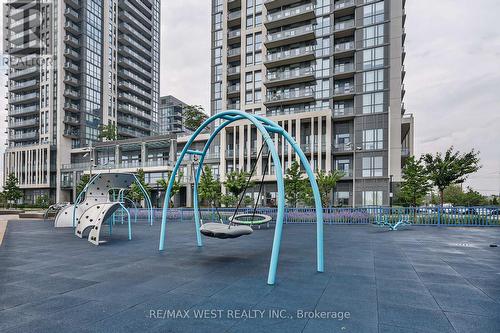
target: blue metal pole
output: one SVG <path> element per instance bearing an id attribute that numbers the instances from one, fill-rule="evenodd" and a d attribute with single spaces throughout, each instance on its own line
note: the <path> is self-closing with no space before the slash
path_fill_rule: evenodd
<path id="1" fill-rule="evenodd" d="M 318 186 L 316 181 L 315 176 L 306 157 L 300 148 L 292 137 L 287 132 L 283 130 L 281 133 L 290 144 L 299 157 L 304 167 L 312 188 L 315 202 L 316 213 L 317 223 L 317 272 L 324 272 L 324 245 L 323 238 L 324 240 L 323 223 L 323 210 L 321 202 L 321 198 Z"/>

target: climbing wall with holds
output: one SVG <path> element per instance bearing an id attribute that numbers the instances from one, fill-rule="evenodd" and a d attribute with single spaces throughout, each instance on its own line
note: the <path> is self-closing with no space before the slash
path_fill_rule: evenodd
<path id="1" fill-rule="evenodd" d="M 87 209 L 77 222 L 77 226 L 75 231 L 75 235 L 80 238 L 83 238 L 86 231 L 90 228 L 88 235 L 88 241 L 96 245 L 100 244 L 99 236 L 102 225 L 115 211 L 121 207 L 120 203 L 114 202 L 109 203 L 105 203 L 99 204 L 94 205 Z"/>
<path id="2" fill-rule="evenodd" d="M 75 204 L 65 207 L 57 216 L 55 222 L 55 227 L 76 227 L 75 235 L 83 239 L 88 229 L 88 241 L 98 246 L 100 242 L 100 231 L 103 224 L 116 210 L 124 206 L 118 201 L 110 200 L 110 191 L 114 190 L 129 189 L 131 185 L 137 181 L 133 174 L 123 173 L 105 173 L 96 175 L 92 178 L 78 198 Z M 84 197 L 83 201 L 80 200 Z"/>

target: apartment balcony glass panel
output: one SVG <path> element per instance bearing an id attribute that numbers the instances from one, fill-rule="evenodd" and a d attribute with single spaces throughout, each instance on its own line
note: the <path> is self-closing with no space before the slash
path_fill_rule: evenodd
<path id="1" fill-rule="evenodd" d="M 79 9 L 81 5 L 81 0 L 64 0 L 66 4 L 67 3 L 68 4 L 75 9 Z"/>
<path id="2" fill-rule="evenodd" d="M 66 48 L 64 52 L 64 55 L 68 58 L 76 61 L 80 59 L 80 54 L 74 50 L 70 49 L 71 48 Z"/>
<path id="3" fill-rule="evenodd" d="M 307 25 L 291 29 L 282 31 L 268 34 L 264 42 L 267 48 L 272 48 L 281 46 L 289 44 L 293 44 L 315 39 L 315 34 L 314 29 L 312 25 Z"/>
<path id="4" fill-rule="evenodd" d="M 25 94 L 13 94 L 9 99 L 9 103 L 12 104 L 21 104 L 28 103 L 39 100 L 39 95 L 38 91 L 33 93 Z"/>
<path id="5" fill-rule="evenodd" d="M 241 48 L 240 47 L 234 48 L 227 50 L 228 60 L 234 58 L 239 58 L 241 55 Z"/>
<path id="6" fill-rule="evenodd" d="M 64 82 L 69 85 L 77 87 L 80 85 L 80 81 L 76 78 L 70 75 L 66 75 L 64 78 Z"/>
<path id="7" fill-rule="evenodd" d="M 239 29 L 237 30 L 230 30 L 228 33 L 228 35 L 227 40 L 228 38 L 228 43 L 233 43 L 239 41 L 241 36 L 241 30 Z"/>
<path id="8" fill-rule="evenodd" d="M 16 92 L 29 90 L 33 90 L 37 88 L 38 88 L 39 81 L 36 79 L 31 80 L 22 82 L 11 81 L 11 83 L 8 89 L 12 92 Z"/>
<path id="9" fill-rule="evenodd" d="M 66 21 L 64 26 L 66 30 L 73 34 L 78 35 L 82 32 L 81 31 L 80 27 L 76 24 L 70 21 Z"/>
<path id="10" fill-rule="evenodd" d="M 79 66 L 75 64 L 70 62 L 66 62 L 64 65 L 64 69 L 70 72 L 75 73 L 75 74 L 80 72 L 80 68 Z"/>
<path id="11" fill-rule="evenodd" d="M 65 102 L 64 105 L 64 110 L 72 112 L 78 112 L 80 111 L 79 106 L 80 105 L 70 102 Z"/>
<path id="12" fill-rule="evenodd" d="M 241 68 L 240 66 L 237 66 L 233 67 L 228 67 L 227 70 L 227 76 L 230 77 L 235 76 L 239 76 L 240 74 Z"/>
<path id="13" fill-rule="evenodd" d="M 33 114 L 37 114 L 39 111 L 39 106 L 37 105 L 33 105 L 29 106 L 25 106 L 11 109 L 9 112 L 10 117 L 11 116 L 26 115 Z"/>
<path id="14" fill-rule="evenodd" d="M 342 22 L 335 23 L 334 28 L 335 31 L 339 31 L 349 29 L 351 29 L 355 27 L 355 23 L 354 19 L 350 19 L 352 20 L 340 21 Z"/>
<path id="15" fill-rule="evenodd" d="M 339 142 L 334 142 L 333 148 L 334 152 L 352 152 L 353 150 L 353 145 L 349 138 L 348 140 L 338 141 Z"/>
<path id="16" fill-rule="evenodd" d="M 337 54 L 345 52 L 351 52 L 355 51 L 355 45 L 354 41 L 349 41 L 351 42 L 347 42 L 339 43 L 335 44 L 334 49 L 334 53 Z"/>
<path id="17" fill-rule="evenodd" d="M 355 0 L 342 0 L 338 1 L 335 1 L 334 6 L 334 10 L 338 10 L 350 7 L 355 6 Z"/>
<path id="18" fill-rule="evenodd" d="M 39 120 L 36 118 L 32 118 L 34 119 L 26 119 L 11 121 L 10 120 L 8 128 L 15 128 L 34 127 L 38 127 L 39 123 Z"/>
<path id="19" fill-rule="evenodd" d="M 292 70 L 280 71 L 268 71 L 264 84 L 268 87 L 283 85 L 287 85 L 311 81 L 315 79 L 314 72 L 313 68 L 308 67 L 306 68 L 300 68 Z"/>
<path id="20" fill-rule="evenodd" d="M 232 85 L 228 86 L 227 90 L 227 94 L 230 95 L 239 95 L 240 91 L 240 84 L 234 84 L 236 85 Z"/>
<path id="21" fill-rule="evenodd" d="M 78 12 L 73 9 L 69 7 L 66 7 L 66 8 L 64 11 L 65 16 L 70 19 L 75 21 L 79 21 L 80 20 L 80 16 Z"/>
<path id="22" fill-rule="evenodd" d="M 64 96 L 65 96 L 72 99 L 80 99 L 80 93 L 81 92 L 70 89 L 66 89 L 64 92 Z"/>
<path id="23" fill-rule="evenodd" d="M 36 131 L 31 131 L 33 132 L 16 133 L 12 134 L 9 136 L 9 140 L 14 141 L 32 140 L 37 138 L 38 136 L 38 132 Z"/>
<path id="24" fill-rule="evenodd" d="M 344 107 L 342 108 L 335 108 L 334 111 L 334 118 L 353 117 L 354 115 L 354 107 Z"/>
<path id="25" fill-rule="evenodd" d="M 37 75 L 39 75 L 39 67 L 37 66 L 33 66 L 35 67 L 31 67 L 24 69 L 16 71 L 12 71 L 9 75 L 9 79 L 13 80 L 17 79 L 21 79 L 32 76 Z"/>
<path id="26" fill-rule="evenodd" d="M 74 126 L 78 126 L 80 123 L 80 119 L 75 117 L 69 116 L 65 116 L 63 120 L 63 122 Z"/>
<path id="27" fill-rule="evenodd" d="M 238 11 L 230 12 L 228 13 L 227 18 L 227 23 L 229 27 L 235 26 L 240 24 L 241 20 L 241 12 L 239 9 Z"/>
<path id="28" fill-rule="evenodd" d="M 76 48 L 80 47 L 79 39 L 71 35 L 67 35 L 64 37 L 64 41 L 69 45 Z"/>
<path id="29" fill-rule="evenodd" d="M 281 66 L 296 63 L 311 61 L 315 59 L 315 50 L 314 46 L 306 46 L 304 47 L 296 48 L 278 52 L 273 53 L 269 53 L 266 57 L 264 64 L 269 68 Z"/>
<path id="30" fill-rule="evenodd" d="M 315 18 L 314 7 L 315 6 L 311 3 L 299 6 L 268 14 L 265 23 L 264 21 L 265 26 L 269 29 L 275 28 L 280 26 L 289 25 L 298 22 L 306 21 L 307 20 L 311 20 Z"/>
<path id="31" fill-rule="evenodd" d="M 309 87 L 304 88 L 297 88 L 288 90 L 276 91 L 268 91 L 264 104 L 268 106 L 272 106 L 290 104 L 298 103 L 303 102 L 310 102 L 315 100 L 314 89 Z"/>
<path id="32" fill-rule="evenodd" d="M 141 85 L 146 89 L 151 89 L 151 82 L 145 80 L 141 77 L 130 71 L 126 69 L 119 69 L 118 74 L 121 77 L 128 80 Z"/>

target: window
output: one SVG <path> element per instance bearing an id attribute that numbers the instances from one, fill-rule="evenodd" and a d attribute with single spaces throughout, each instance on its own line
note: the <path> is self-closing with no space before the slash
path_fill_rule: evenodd
<path id="1" fill-rule="evenodd" d="M 370 150 L 383 149 L 383 129 L 371 129 L 367 130 L 363 130 L 363 149 L 366 150 Z"/>
<path id="2" fill-rule="evenodd" d="M 362 177 L 382 177 L 383 175 L 383 157 L 381 156 L 378 156 L 374 157 L 363 157 L 362 160 Z"/>
<path id="3" fill-rule="evenodd" d="M 362 110 L 363 114 L 367 114 L 378 113 L 384 112 L 384 94 L 381 92 L 377 92 L 379 93 L 375 93 L 367 94 L 363 95 L 362 104 L 363 102 Z"/>
<path id="4" fill-rule="evenodd" d="M 384 25 L 383 24 L 369 27 L 363 29 L 363 47 L 371 47 L 383 44 L 384 42 Z"/>
<path id="5" fill-rule="evenodd" d="M 336 163 L 335 168 L 338 170 L 343 172 L 345 176 L 350 176 L 351 174 L 351 164 L 349 159 L 340 159 L 342 160 L 337 160 Z"/>
<path id="6" fill-rule="evenodd" d="M 252 91 L 247 91 L 245 95 L 245 102 L 248 103 L 252 103 L 253 101 L 253 96 Z"/>
<path id="7" fill-rule="evenodd" d="M 256 103 L 261 101 L 261 90 L 255 90 L 254 97 L 254 102 Z"/>
<path id="8" fill-rule="evenodd" d="M 252 90 L 253 88 L 253 80 L 252 82 L 253 77 L 252 72 L 247 72 L 245 75 L 245 89 L 248 90 Z"/>
<path id="9" fill-rule="evenodd" d="M 383 22 L 384 18 L 384 1 L 383 1 L 368 5 L 364 7 L 363 8 L 363 24 L 365 25 L 369 25 L 377 23 Z"/>
<path id="10" fill-rule="evenodd" d="M 374 71 L 363 72 L 363 91 L 366 92 L 385 89 L 384 88 L 384 70 L 376 70 Z"/>
<path id="11" fill-rule="evenodd" d="M 377 47 L 379 48 L 368 49 L 363 51 L 363 69 L 367 70 L 382 67 L 384 66 L 384 48 L 382 47 Z"/>
<path id="12" fill-rule="evenodd" d="M 335 193 L 336 199 L 336 204 L 340 206 L 347 206 L 349 205 L 349 201 L 350 193 L 346 191 L 340 191 Z"/>
<path id="13" fill-rule="evenodd" d="M 383 205 L 383 198 L 382 200 L 383 195 L 383 191 L 363 191 L 362 194 L 362 205 L 365 206 L 378 206 Z"/>

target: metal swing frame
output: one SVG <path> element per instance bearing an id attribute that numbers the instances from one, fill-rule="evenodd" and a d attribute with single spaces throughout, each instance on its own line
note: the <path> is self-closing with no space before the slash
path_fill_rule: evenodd
<path id="1" fill-rule="evenodd" d="M 255 126 L 260 133 L 267 147 L 275 165 L 278 193 L 278 209 L 267 282 L 270 286 L 275 283 L 284 218 L 285 199 L 283 170 L 275 144 L 269 133 L 281 135 L 290 145 L 299 158 L 304 167 L 312 188 L 315 203 L 317 223 L 316 228 L 317 272 L 324 272 L 323 225 L 323 210 L 319 191 L 314 174 L 305 155 L 290 134 L 277 124 L 269 119 L 237 110 L 228 110 L 212 116 L 199 126 L 185 145 L 170 176 L 169 182 L 164 201 L 159 246 L 160 251 L 165 250 L 165 242 L 167 215 L 171 193 L 177 173 L 186 154 L 195 155 L 200 157 L 195 179 L 193 198 L 197 245 L 203 246 L 200 230 L 200 217 L 198 203 L 198 185 L 202 172 L 203 162 L 212 142 L 225 127 L 237 121 L 244 120 L 248 121 Z M 217 120 L 222 120 L 221 124 L 212 132 L 202 151 L 189 149 L 198 135 L 204 131 L 208 126 Z"/>

